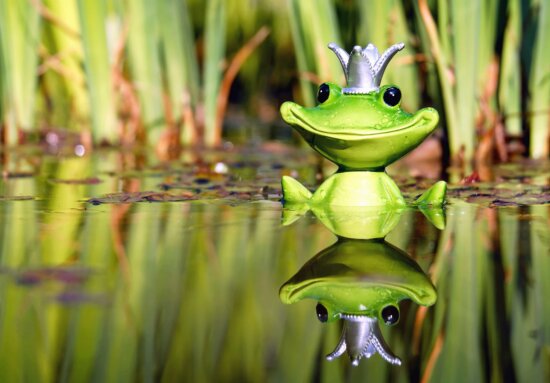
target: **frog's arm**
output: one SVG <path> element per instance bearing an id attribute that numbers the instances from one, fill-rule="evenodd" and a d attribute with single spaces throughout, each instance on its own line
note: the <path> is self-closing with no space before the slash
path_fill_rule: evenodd
<path id="1" fill-rule="evenodd" d="M 421 212 L 425 215 L 432 224 L 442 231 L 445 227 L 445 215 L 442 207 L 446 201 L 446 196 L 447 184 L 443 181 L 439 181 L 420 196 L 417 200 L 413 202 L 413 206 L 418 207 Z"/>
<path id="2" fill-rule="evenodd" d="M 282 184 L 284 204 L 303 204 L 308 202 L 312 198 L 312 193 L 304 186 L 292 177 L 286 176 L 282 176 Z"/>
<path id="3" fill-rule="evenodd" d="M 444 205 L 447 187 L 446 181 L 438 181 L 429 189 L 420 196 L 413 204 L 415 206 L 440 206 Z"/>

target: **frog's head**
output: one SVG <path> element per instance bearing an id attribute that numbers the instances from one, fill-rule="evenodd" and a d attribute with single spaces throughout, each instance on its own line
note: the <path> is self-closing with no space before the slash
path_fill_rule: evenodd
<path id="1" fill-rule="evenodd" d="M 395 357 L 384 341 L 377 323 L 381 322 L 391 326 L 398 322 L 400 313 L 399 302 L 405 299 L 410 299 L 419 304 L 428 306 L 434 304 L 437 296 L 435 288 L 428 277 L 422 270 L 406 253 L 383 240 L 356 240 L 340 238 L 337 243 L 318 254 L 307 263 L 288 281 L 281 287 L 280 296 L 283 303 L 293 303 L 306 299 L 317 300 L 316 313 L 320 322 L 329 322 L 343 319 L 345 323 L 341 341 L 334 352 L 328 355 L 327 359 L 333 359 L 347 350 L 355 365 L 361 357 L 369 357 L 377 352 L 390 363 L 399 364 L 399 358 Z"/>
<path id="2" fill-rule="evenodd" d="M 319 88 L 317 98 L 319 105 L 312 108 L 306 108 L 292 102 L 285 102 L 281 107 L 281 115 L 286 122 L 294 127 L 315 150 L 344 169 L 349 170 L 380 170 L 403 156 L 419 145 L 435 128 L 438 122 L 438 113 L 432 108 L 424 108 L 413 114 L 401 110 L 401 91 L 394 85 L 380 86 L 381 77 L 389 61 L 405 44 L 395 44 L 380 56 L 376 48 L 370 43 L 365 49 L 355 46 L 350 55 L 334 44 L 329 45 L 339 58 L 346 75 L 348 85 L 345 89 L 330 83 L 324 83 Z"/>
<path id="3" fill-rule="evenodd" d="M 293 303 L 307 298 L 317 300 L 323 308 L 319 308 L 324 314 L 318 312 L 318 316 L 324 318 L 323 321 L 335 321 L 344 315 L 362 315 L 377 318 L 392 325 L 398 315 L 398 305 L 401 300 L 410 299 L 419 304 L 428 306 L 434 304 L 436 299 L 436 292 L 429 278 L 416 263 L 406 253 L 382 239 L 362 240 L 340 238 L 336 243 L 318 254 L 308 262 L 288 281 L 281 287 L 280 296 L 283 303 Z M 395 313 L 390 318 L 390 313 Z"/>

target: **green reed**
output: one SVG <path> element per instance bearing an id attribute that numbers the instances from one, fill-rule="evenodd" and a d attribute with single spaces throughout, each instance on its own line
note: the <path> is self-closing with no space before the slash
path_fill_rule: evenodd
<path id="1" fill-rule="evenodd" d="M 537 31 L 533 49 L 533 61 L 530 69 L 529 83 L 530 97 L 529 104 L 530 120 L 530 155 L 535 158 L 548 157 L 550 150 L 549 145 L 550 117 L 550 111 L 548 110 L 550 103 L 550 71 L 548 65 L 550 57 L 550 42 L 546 35 L 550 27 L 550 2 L 542 0 L 537 2 L 533 1 L 533 6 L 532 15 L 538 15 Z"/>
<path id="2" fill-rule="evenodd" d="M 86 85 L 86 76 L 82 70 L 83 50 L 80 38 L 79 11 L 76 2 L 68 4 L 58 0 L 49 0 L 40 7 L 38 1 L 34 6 L 38 11 L 44 13 L 46 8 L 50 12 L 47 16 L 51 22 L 43 22 L 42 41 L 45 47 L 41 48 L 39 72 L 44 73 L 44 81 L 48 83 L 45 87 L 48 93 L 51 92 L 51 98 L 56 100 L 60 105 L 45 122 L 54 126 L 64 124 L 67 120 L 71 122 L 68 127 L 73 130 L 77 124 L 89 119 L 91 110 Z"/>
<path id="3" fill-rule="evenodd" d="M 70 4 L 57 0 L 16 0 L 0 5 L 0 85 L 2 89 L 0 116 L 3 122 L 3 142 L 12 145 L 46 127 L 61 127 L 91 136 L 94 142 L 131 143 L 146 136 L 151 145 L 159 143 L 167 133 L 176 132 L 183 144 L 217 146 L 222 142 L 224 105 L 233 81 L 224 82 L 225 71 L 249 39 L 265 25 L 273 32 L 263 46 L 255 46 L 253 55 L 238 69 L 239 105 L 262 119 L 260 103 L 266 100 L 275 109 L 291 86 L 298 85 L 293 94 L 307 105 L 313 105 L 317 85 L 324 81 L 344 82 L 338 59 L 325 47 L 331 40 L 350 50 L 352 45 L 373 42 L 382 50 L 392 44 L 403 40 L 407 47 L 388 68 L 385 81 L 403 87 L 403 108 L 412 112 L 425 104 L 437 106 L 441 115 L 441 126 L 448 138 L 450 154 L 455 158 L 471 158 L 476 155 L 487 161 L 494 152 L 503 160 L 507 159 L 506 138 L 523 138 L 531 158 L 548 157 L 549 101 L 548 39 L 544 38 L 550 18 L 548 1 L 539 0 L 516 2 L 468 0 L 407 2 L 398 0 L 384 2 L 287 0 L 283 6 L 275 7 L 268 1 L 233 0 L 181 1 L 105 0 Z"/>
<path id="4" fill-rule="evenodd" d="M 37 10 L 21 1 L 5 1 L 0 4 L 0 41 L 2 65 L 0 67 L 0 83 L 2 87 L 2 120 L 4 127 L 3 141 L 15 146 L 18 141 L 18 134 L 20 130 L 28 131 L 35 128 L 34 112 L 35 90 L 37 79 L 38 50 L 40 34 L 40 20 Z"/>
<path id="5" fill-rule="evenodd" d="M 291 31 L 294 44 L 299 79 L 304 103 L 309 106 L 314 105 L 314 97 L 318 85 L 325 81 L 341 82 L 343 75 L 340 65 L 337 60 L 333 59 L 331 51 L 327 49 L 327 43 L 334 42 L 340 44 L 338 25 L 334 8 L 328 0 L 318 1 L 308 0 L 304 1 L 288 0 L 287 5 L 289 13 Z M 313 23 L 309 21 L 317 20 Z"/>
<path id="6" fill-rule="evenodd" d="M 107 34 L 104 23 L 108 22 L 108 12 L 105 0 L 94 2 L 79 0 L 78 4 L 80 27 L 85 56 L 84 60 L 91 112 L 92 130 L 96 142 L 103 140 L 116 143 L 119 139 L 117 129 L 114 85 L 111 73 L 110 57 L 107 44 Z"/>
<path id="7" fill-rule="evenodd" d="M 367 40 L 382 50 L 395 43 L 404 42 L 406 45 L 404 49 L 387 68 L 384 75 L 384 83 L 395 84 L 401 88 L 403 95 L 402 107 L 408 111 L 418 110 L 421 92 L 418 82 L 418 78 L 420 73 L 419 62 L 416 57 L 417 51 L 412 40 L 414 36 L 410 30 L 406 18 L 406 12 L 401 1 L 397 0 L 379 2 L 358 2 L 358 9 L 360 18 L 355 41 L 364 46 Z"/>

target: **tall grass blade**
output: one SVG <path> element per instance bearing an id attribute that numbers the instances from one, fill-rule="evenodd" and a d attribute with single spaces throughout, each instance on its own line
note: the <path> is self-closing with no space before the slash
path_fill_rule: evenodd
<path id="1" fill-rule="evenodd" d="M 333 42 L 341 44 L 338 22 L 334 5 L 330 0 L 322 0 L 314 1 L 309 0 L 300 2 L 303 6 L 301 15 L 302 17 L 302 25 L 305 30 L 307 39 L 306 46 L 311 52 L 311 56 L 316 68 L 316 74 L 321 82 L 329 81 L 341 84 L 343 84 L 344 76 L 340 62 L 336 58 L 332 51 L 327 48 L 328 43 Z M 313 16 L 318 22 L 311 23 L 311 17 Z"/>
<path id="2" fill-rule="evenodd" d="M 461 138 L 459 132 L 457 114 L 456 98 L 452 84 L 452 79 L 450 73 L 450 64 L 452 61 L 451 53 L 445 51 L 441 36 L 439 35 L 438 28 L 431 11 L 426 0 L 419 0 L 415 5 L 416 14 L 421 20 L 420 24 L 424 26 L 429 43 L 425 44 L 426 48 L 429 49 L 434 61 L 436 65 L 440 88 L 442 93 L 445 112 L 445 118 L 446 126 L 449 137 L 450 152 L 454 155 L 459 153 L 461 148 Z M 446 18 L 446 12 L 443 12 L 440 17 Z"/>
<path id="3" fill-rule="evenodd" d="M 54 99 L 56 104 L 61 101 L 62 105 L 55 105 L 55 109 L 62 113 L 59 117 L 65 118 L 57 123 L 72 129 L 78 129 L 89 120 L 90 112 L 89 97 L 86 87 L 86 75 L 82 67 L 83 57 L 83 46 L 81 42 L 80 27 L 77 4 L 73 2 L 68 3 L 61 0 L 47 0 L 43 6 L 42 11 L 56 16 L 45 25 L 50 35 L 50 51 L 45 59 L 46 70 L 55 73 L 65 91 L 63 99 Z"/>
<path id="4" fill-rule="evenodd" d="M 174 2 L 166 1 L 158 2 L 159 10 L 159 16 L 163 20 L 160 24 L 160 35 L 166 87 L 169 99 L 172 122 L 180 126 L 184 123 L 186 108 L 192 110 L 199 100 L 199 92 L 200 80 L 194 42 L 193 31 L 190 16 L 185 1 Z M 193 126 L 184 126 L 181 134 L 182 140 L 186 145 L 194 142 L 196 134 Z"/>
<path id="5" fill-rule="evenodd" d="M 289 10 L 290 26 L 294 47 L 294 53 L 296 58 L 299 80 L 303 102 L 306 106 L 310 106 L 314 105 L 314 89 L 310 81 L 306 79 L 305 74 L 313 70 L 309 66 L 305 48 L 305 38 L 301 30 L 300 13 L 299 1 L 295 0 L 287 0 L 288 12 Z"/>
<path id="6" fill-rule="evenodd" d="M 204 95 L 204 141 L 207 147 L 214 147 L 219 141 L 218 133 L 216 128 L 217 102 L 223 71 L 223 63 L 225 56 L 225 39 L 226 17 L 226 2 L 222 0 L 208 0 L 206 5 L 205 36 L 204 48 L 205 58 L 203 77 Z"/>
<path id="7" fill-rule="evenodd" d="M 465 158 L 472 158 L 476 139 L 476 128 L 475 124 L 476 110 L 476 102 L 478 98 L 477 86 L 479 58 L 478 60 L 481 6 L 480 0 L 468 0 L 464 1 L 454 0 L 451 4 L 451 12 L 454 55 L 454 62 L 456 81 L 455 99 L 457 103 L 457 119 L 456 132 L 452 132 L 455 151 L 458 145 L 460 151 L 464 149 Z"/>
<path id="8" fill-rule="evenodd" d="M 533 54 L 534 56 L 530 73 L 529 88 L 531 92 L 529 105 L 530 115 L 529 123 L 530 125 L 530 146 L 529 155 L 533 158 L 547 158 L 550 154 L 549 144 L 550 138 L 550 68 L 548 64 L 550 60 L 550 40 L 547 33 L 550 29 L 550 3 L 547 1 L 539 1 L 537 35 Z"/>
<path id="9" fill-rule="evenodd" d="M 0 56 L 3 60 L 2 71 L 2 83 L 5 88 L 3 93 L 5 98 L 4 123 L 6 127 L 5 138 L 6 143 L 10 145 L 16 144 L 19 138 L 18 133 L 20 129 L 28 131 L 34 128 L 35 94 L 37 79 L 37 70 L 38 58 L 37 51 L 40 35 L 40 19 L 37 9 L 24 1 L 0 1 L 0 34 L 2 54 Z"/>
<path id="10" fill-rule="evenodd" d="M 341 45 L 339 33 L 338 22 L 333 4 L 327 0 L 317 1 L 305 0 L 307 1 L 289 0 L 288 6 L 294 49 L 297 61 L 302 94 L 305 105 L 310 106 L 314 104 L 314 97 L 318 83 L 329 81 L 343 84 L 344 76 L 339 62 L 332 52 L 326 47 L 331 41 Z M 312 23 L 312 19 L 317 21 Z"/>
<path id="11" fill-rule="evenodd" d="M 508 17 L 507 24 L 504 31 L 500 70 L 499 91 L 498 98 L 504 120 L 506 130 L 510 135 L 520 136 L 522 127 L 521 78 L 522 75 L 520 70 L 521 66 L 521 43 L 522 33 L 520 4 L 516 1 L 510 1 L 508 4 Z"/>
<path id="12" fill-rule="evenodd" d="M 356 39 L 357 44 L 365 46 L 367 42 L 372 43 L 382 52 L 395 43 L 404 42 L 406 45 L 403 51 L 399 53 L 385 71 L 383 80 L 383 84 L 395 84 L 399 86 L 404 96 L 401 104 L 405 110 L 413 111 L 418 109 L 419 99 L 418 69 L 416 61 L 416 51 L 412 45 L 411 32 L 408 27 L 402 2 L 398 0 L 381 2 L 374 2 L 362 1 L 358 3 L 360 14 L 360 22 Z"/>
<path id="13" fill-rule="evenodd" d="M 149 141 L 153 143 L 157 142 L 164 124 L 164 115 L 161 68 L 159 57 L 159 25 L 161 21 L 158 16 L 158 3 L 145 0 L 128 0 L 126 9 L 128 26 L 128 45 L 129 65 L 131 70 L 133 83 L 139 98 L 141 113 L 141 122 L 146 130 Z"/>
<path id="14" fill-rule="evenodd" d="M 109 58 L 105 25 L 108 15 L 105 0 L 100 0 L 92 2 L 84 0 L 78 0 L 78 8 L 80 19 L 82 40 L 85 56 L 86 80 L 90 98 L 92 125 L 92 135 L 95 142 L 104 141 L 114 143 L 118 141 L 119 137 L 117 130 L 117 121 L 113 83 L 111 75 L 111 64 Z"/>

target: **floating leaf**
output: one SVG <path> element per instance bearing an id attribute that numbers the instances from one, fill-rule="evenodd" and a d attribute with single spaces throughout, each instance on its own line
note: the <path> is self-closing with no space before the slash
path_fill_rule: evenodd
<path id="1" fill-rule="evenodd" d="M 24 201 L 35 200 L 36 198 L 37 197 L 29 196 L 0 196 L 0 201 Z"/>
<path id="2" fill-rule="evenodd" d="M 98 184 L 104 181 L 96 177 L 89 177 L 91 178 L 79 179 L 59 179 L 53 178 L 49 180 L 50 182 L 55 183 L 65 184 L 82 185 L 91 185 Z"/>
<path id="3" fill-rule="evenodd" d="M 123 203 L 146 202 L 165 202 L 186 201 L 196 199 L 196 196 L 192 193 L 188 192 L 184 192 L 175 195 L 164 192 L 158 192 L 146 191 L 148 192 L 112 193 L 102 197 L 89 199 L 87 202 L 93 205 L 98 205 L 106 203 Z"/>

